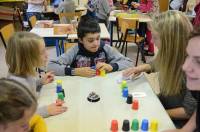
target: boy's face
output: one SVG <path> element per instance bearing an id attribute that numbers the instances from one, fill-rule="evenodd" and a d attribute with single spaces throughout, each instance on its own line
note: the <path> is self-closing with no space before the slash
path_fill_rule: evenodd
<path id="1" fill-rule="evenodd" d="M 81 39 L 78 40 L 83 44 L 83 45 L 85 49 L 89 51 L 94 53 L 97 52 L 98 49 L 100 45 L 100 33 L 87 33 L 86 36 Z"/>

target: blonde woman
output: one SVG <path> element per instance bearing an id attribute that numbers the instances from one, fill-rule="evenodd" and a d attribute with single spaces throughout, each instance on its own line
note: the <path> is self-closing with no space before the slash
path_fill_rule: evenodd
<path id="1" fill-rule="evenodd" d="M 170 117 L 177 123 L 177 127 L 181 127 L 184 123 L 183 119 L 184 120 L 188 119 L 192 114 L 196 107 L 196 102 L 189 92 L 186 90 L 185 79 L 184 73 L 183 73 L 181 68 L 184 62 L 186 55 L 185 51 L 187 44 L 187 39 L 189 34 L 192 29 L 192 25 L 185 15 L 181 12 L 177 11 L 169 11 L 159 15 L 159 16 L 155 18 L 152 24 L 152 29 L 153 40 L 159 50 L 157 55 L 155 59 L 152 63 L 148 64 L 144 64 L 137 67 L 134 67 L 123 72 L 124 76 L 135 76 L 143 72 L 150 72 L 159 71 L 159 81 L 161 92 L 159 96 L 160 100 L 167 111 Z"/>
<path id="2" fill-rule="evenodd" d="M 8 78 L 13 79 L 23 84 L 29 88 L 30 88 L 33 93 L 35 94 L 39 94 L 42 87 L 42 85 L 47 84 L 53 81 L 54 77 L 53 73 L 49 72 L 42 77 L 41 79 L 37 78 L 36 68 L 38 67 L 45 66 L 47 62 L 47 53 L 45 48 L 45 44 L 43 39 L 37 35 L 29 32 L 18 32 L 11 36 L 11 37 L 8 42 L 8 46 L 6 52 L 6 62 L 7 64 L 9 69 Z M 52 104 L 38 108 L 36 113 L 44 117 L 49 117 L 47 116 L 56 115 L 62 113 L 66 111 L 66 107 L 58 106 L 54 103 L 52 103 Z"/>
<path id="3" fill-rule="evenodd" d="M 199 62 L 200 55 L 200 51 L 199 53 L 200 47 L 200 27 L 196 27 L 189 37 L 189 40 L 188 45 L 186 49 L 187 55 L 187 57 L 184 63 L 182 68 L 184 71 L 186 75 L 187 82 L 186 84 L 188 89 L 192 91 L 193 95 L 198 102 L 197 110 L 195 111 L 190 119 L 184 127 L 180 129 L 174 130 L 168 130 L 163 132 L 199 132 L 200 130 L 200 67 L 200 60 Z"/>

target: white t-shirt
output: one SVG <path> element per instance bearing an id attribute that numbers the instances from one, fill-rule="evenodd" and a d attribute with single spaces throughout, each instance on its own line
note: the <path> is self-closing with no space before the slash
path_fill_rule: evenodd
<path id="1" fill-rule="evenodd" d="M 174 10 L 179 10 L 179 9 L 183 4 L 184 1 L 182 0 L 174 0 L 170 3 L 170 7 Z"/>

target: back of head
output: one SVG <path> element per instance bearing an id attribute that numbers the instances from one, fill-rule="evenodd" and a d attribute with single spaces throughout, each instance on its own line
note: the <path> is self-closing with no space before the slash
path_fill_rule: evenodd
<path id="1" fill-rule="evenodd" d="M 160 42 L 160 47 L 155 61 L 157 68 L 160 73 L 160 82 L 161 90 L 164 95 L 174 95 L 180 93 L 182 86 L 183 77 L 183 73 L 181 68 L 184 62 L 186 54 L 185 50 L 188 42 L 188 36 L 192 29 L 192 26 L 189 20 L 182 12 L 176 11 L 168 11 L 163 13 L 156 17 L 155 18 L 153 24 L 152 23 L 153 30 L 159 34 Z"/>
<path id="2" fill-rule="evenodd" d="M 33 111 L 33 113 L 36 109 L 37 105 L 37 101 L 36 99 L 30 91 L 23 85 L 13 80 L 7 79 L 2 78 L 1 80 L 0 78 L 0 124 L 5 124 L 16 121 L 22 118 L 24 115 L 25 110 L 32 109 Z"/>
<path id="3" fill-rule="evenodd" d="M 86 16 L 82 16 L 78 25 L 78 31 L 77 29 L 78 38 L 81 39 L 87 35 L 85 34 L 92 33 L 100 33 L 100 27 L 96 19 L 90 17 L 85 15 Z"/>
<path id="4" fill-rule="evenodd" d="M 8 42 L 8 46 L 6 52 L 6 62 L 9 68 L 9 72 L 16 75 L 26 76 L 27 75 L 33 75 L 35 74 L 35 70 L 34 68 L 38 66 L 38 63 L 40 63 L 40 53 L 37 52 L 41 51 L 39 49 L 39 45 L 42 41 L 43 43 L 43 39 L 37 35 L 29 32 L 15 32 L 11 37 Z"/>

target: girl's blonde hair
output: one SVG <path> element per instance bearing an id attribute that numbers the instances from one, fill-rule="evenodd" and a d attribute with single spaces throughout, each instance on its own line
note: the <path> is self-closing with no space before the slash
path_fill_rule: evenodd
<path id="1" fill-rule="evenodd" d="M 159 33 L 160 39 L 160 48 L 157 55 L 155 62 L 155 67 L 159 73 L 159 79 L 161 90 L 161 94 L 165 96 L 170 96 L 180 94 L 181 90 L 182 92 L 183 84 L 184 74 L 182 70 L 182 66 L 184 62 L 186 56 L 186 52 L 185 51 L 187 46 L 189 33 L 192 31 L 192 26 L 189 20 L 182 12 L 176 11 L 170 11 L 163 13 L 156 17 L 155 17 L 154 21 L 152 25 L 153 29 L 154 30 Z"/>
<path id="2" fill-rule="evenodd" d="M 35 68 L 41 64 L 41 60 L 39 46 L 43 41 L 43 39 L 39 36 L 35 34 L 28 32 L 18 32 L 14 34 L 13 34 L 9 40 L 8 43 L 6 51 L 6 62 L 9 68 L 9 72 L 12 74 L 18 75 L 20 76 L 35 75 L 36 71 Z"/>

